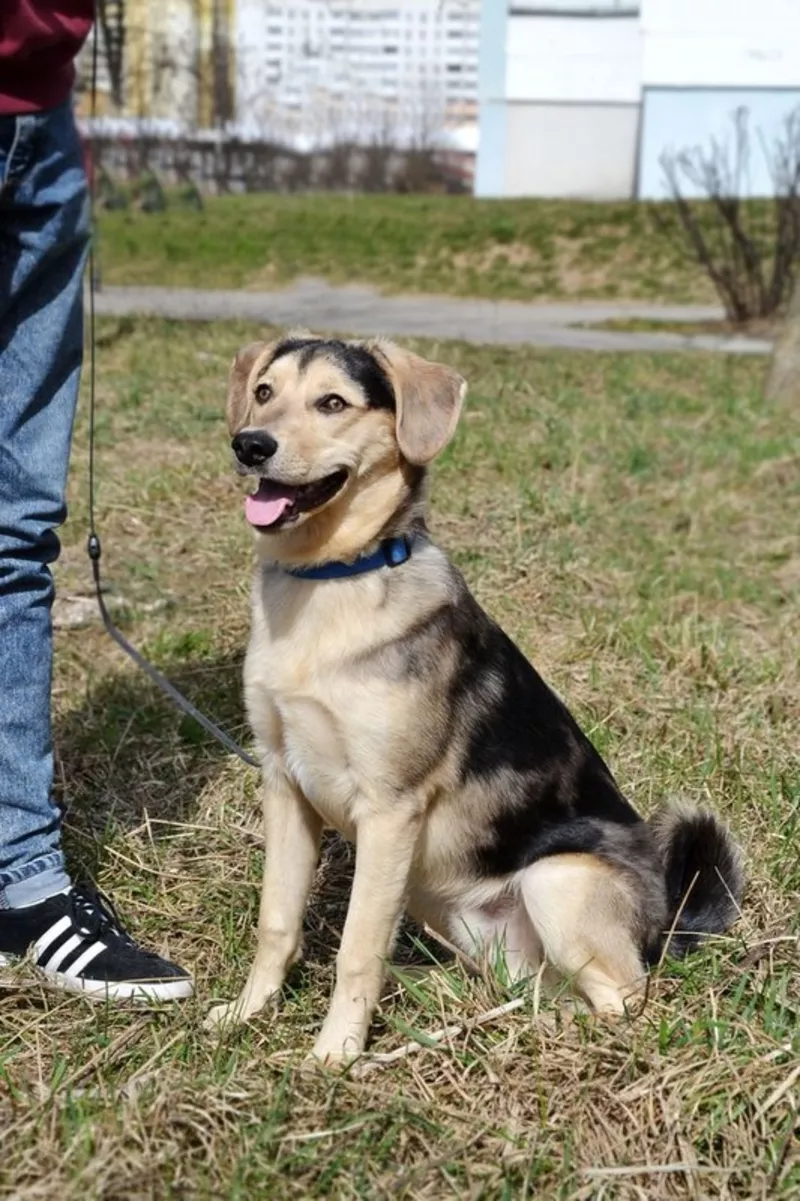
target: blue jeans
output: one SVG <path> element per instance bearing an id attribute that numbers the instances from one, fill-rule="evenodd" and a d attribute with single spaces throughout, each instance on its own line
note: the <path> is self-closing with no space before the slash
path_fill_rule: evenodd
<path id="1" fill-rule="evenodd" d="M 82 290 L 90 227 L 88 193 L 81 146 L 69 102 L 49 111 L 20 117 L 0 116 L 0 909 L 31 904 L 69 885 L 61 848 L 60 814 L 52 795 L 51 695 L 53 583 L 49 567 L 60 551 L 55 529 L 66 518 L 65 486 L 83 350 Z"/>

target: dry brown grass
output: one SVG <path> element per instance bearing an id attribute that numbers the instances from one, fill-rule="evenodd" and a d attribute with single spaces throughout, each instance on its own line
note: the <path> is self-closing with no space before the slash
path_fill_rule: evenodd
<path id="1" fill-rule="evenodd" d="M 800 449 L 797 433 L 763 407 L 757 364 L 723 359 L 565 356 L 456 346 L 427 347 L 465 371 L 473 385 L 467 420 L 436 475 L 434 525 L 481 597 L 571 704 L 629 793 L 645 811 L 667 792 L 708 800 L 730 820 L 746 849 L 751 883 L 737 929 L 679 965 L 667 963 L 655 974 L 643 1013 L 615 1026 L 567 1016 L 529 988 L 473 977 L 430 938 L 405 930 L 370 1049 L 379 1056 L 444 1027 L 455 1027 L 437 1046 L 343 1075 L 310 1073 L 301 1066 L 327 1002 L 352 865 L 350 849 L 331 837 L 307 920 L 308 961 L 294 973 L 281 1010 L 218 1042 L 200 1027 L 211 998 L 230 996 L 243 977 L 251 950 L 260 868 L 256 779 L 162 700 L 95 627 L 59 634 L 56 697 L 60 774 L 71 854 L 96 873 L 142 936 L 195 970 L 198 997 L 181 1009 L 118 1011 L 47 995 L 24 971 L 0 983 L 0 1178 L 5 1196 L 20 1200 L 317 1197 L 648 1199 L 797 1197 L 798 995 L 798 595 L 796 581 Z M 220 419 L 226 362 L 252 329 L 128 322 L 103 325 L 100 365 L 100 519 L 107 577 L 126 599 L 128 631 L 190 696 L 245 738 L 238 676 L 246 631 L 250 552 Z M 77 434 L 72 511 L 58 583 L 65 593 L 85 589 L 85 422 Z"/>

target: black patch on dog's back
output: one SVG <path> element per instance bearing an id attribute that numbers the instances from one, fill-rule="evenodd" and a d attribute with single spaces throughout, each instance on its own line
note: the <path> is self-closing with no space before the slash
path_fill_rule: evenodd
<path id="1" fill-rule="evenodd" d="M 393 412 L 396 408 L 395 396 L 388 375 L 376 357 L 364 346 L 348 343 L 339 339 L 287 338 L 280 342 L 273 353 L 269 366 L 288 354 L 297 354 L 301 371 L 305 370 L 316 357 L 324 357 L 332 361 L 360 387 L 370 408 L 386 409 Z"/>
<path id="2" fill-rule="evenodd" d="M 466 745 L 460 782 L 476 781 L 503 796 L 474 855 L 480 874 L 496 876 L 513 873 L 544 856 L 570 852 L 599 853 L 609 846 L 616 829 L 621 843 L 638 842 L 633 828 L 645 827 L 639 816 L 623 796 L 604 761 L 562 703 L 510 639 L 481 609 L 465 588 L 457 603 L 452 627 L 459 644 L 459 665 L 448 690 L 454 726 L 464 734 Z"/>

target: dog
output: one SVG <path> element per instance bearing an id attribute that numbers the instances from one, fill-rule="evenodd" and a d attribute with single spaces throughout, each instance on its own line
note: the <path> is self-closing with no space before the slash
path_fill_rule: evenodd
<path id="1" fill-rule="evenodd" d="M 382 340 L 346 342 L 301 332 L 241 349 L 230 369 L 227 417 L 237 471 L 257 483 L 244 512 L 255 533 L 259 563 L 253 591 L 252 629 L 244 671 L 245 703 L 263 767 L 265 861 L 255 960 L 239 999 L 212 1009 L 211 1027 L 248 1019 L 279 993 L 291 965 L 300 957 L 303 915 L 315 873 L 323 827 L 333 827 L 356 845 L 355 872 L 330 1007 L 312 1051 L 317 1060 L 332 1065 L 363 1052 L 398 922 L 404 910 L 472 957 L 502 953 L 512 979 L 541 972 L 545 983 L 565 981 L 581 1001 L 600 1013 L 622 1014 L 645 987 L 646 969 L 665 949 L 682 956 L 708 934 L 721 933 L 736 919 L 743 886 L 740 852 L 724 826 L 709 812 L 669 806 L 645 822 L 626 800 L 605 763 L 559 698 L 472 596 L 461 574 L 429 536 L 426 520 L 427 469 L 454 437 L 467 386 L 458 372 Z"/>

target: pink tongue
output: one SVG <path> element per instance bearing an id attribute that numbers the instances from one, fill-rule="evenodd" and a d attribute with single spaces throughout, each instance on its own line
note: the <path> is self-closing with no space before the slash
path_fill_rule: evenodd
<path id="1" fill-rule="evenodd" d="M 256 493 L 245 497 L 244 507 L 246 518 L 251 525 L 265 527 L 269 526 L 275 523 L 292 503 L 294 497 L 285 487 L 266 481 L 262 481 Z"/>

